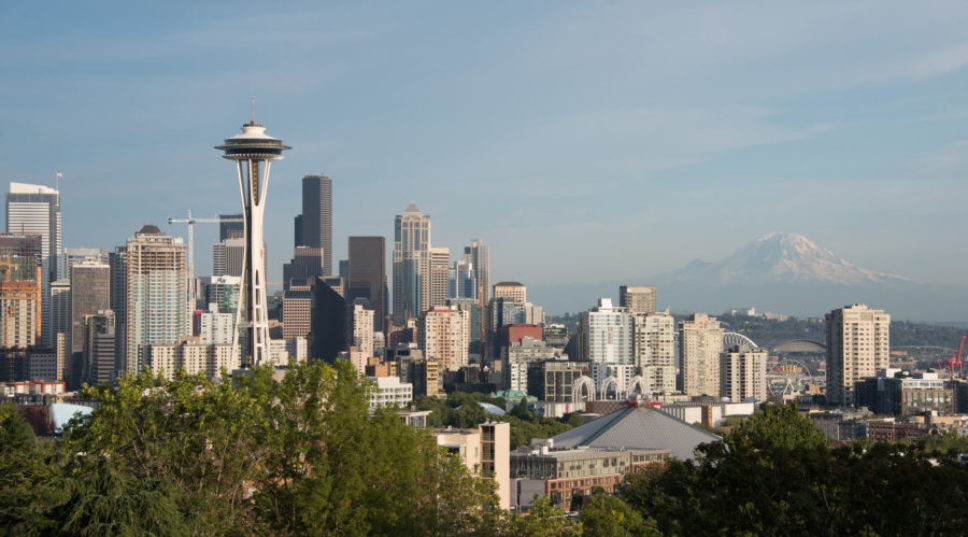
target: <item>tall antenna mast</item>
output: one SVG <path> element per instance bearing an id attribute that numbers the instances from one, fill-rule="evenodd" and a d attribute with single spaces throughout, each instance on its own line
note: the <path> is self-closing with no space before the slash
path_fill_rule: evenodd
<path id="1" fill-rule="evenodd" d="M 251 100 L 251 121 L 254 125 L 255 121 L 255 112 L 254 97 L 252 97 Z"/>

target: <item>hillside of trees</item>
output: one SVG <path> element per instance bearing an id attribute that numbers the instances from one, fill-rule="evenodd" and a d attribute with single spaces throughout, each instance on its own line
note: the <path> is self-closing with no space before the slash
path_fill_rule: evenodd
<path id="1" fill-rule="evenodd" d="M 99 405 L 93 413 L 68 427 L 62 439 L 39 441 L 13 405 L 0 405 L 0 535 L 55 536 L 365 536 L 633 536 L 968 535 L 968 467 L 956 461 L 964 444 L 951 437 L 917 446 L 898 444 L 862 444 L 832 449 L 822 434 L 793 407 L 768 406 L 724 435 L 723 442 L 701 445 L 693 462 L 672 461 L 629 476 L 617 495 L 594 494 L 575 505 L 581 509 L 576 519 L 539 500 L 526 515 L 497 510 L 490 483 L 470 477 L 462 464 L 439 450 L 429 433 L 404 426 L 392 410 L 368 416 L 365 389 L 348 363 L 340 361 L 333 367 L 317 363 L 294 368 L 278 383 L 269 369 L 259 369 L 233 383 L 213 384 L 200 377 L 181 377 L 171 383 L 146 376 L 123 378 L 117 387 L 88 388 L 84 394 Z"/>

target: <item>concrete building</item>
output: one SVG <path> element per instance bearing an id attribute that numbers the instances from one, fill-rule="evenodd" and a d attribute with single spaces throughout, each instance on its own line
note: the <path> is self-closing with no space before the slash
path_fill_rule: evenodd
<path id="1" fill-rule="evenodd" d="M 679 349 L 682 372 L 682 390 L 687 395 L 705 395 L 719 398 L 721 377 L 720 372 L 720 355 L 723 350 L 723 330 L 719 322 L 705 314 L 698 313 L 679 323 Z"/>
<path id="2" fill-rule="evenodd" d="M 646 389 L 647 394 L 674 393 L 676 389 L 675 318 L 667 312 L 634 313 L 634 362 L 647 384 Z M 632 295 L 633 299 L 642 297 Z"/>
<path id="3" fill-rule="evenodd" d="M 720 397 L 727 397 L 734 402 L 739 402 L 752 398 L 758 401 L 766 400 L 768 393 L 766 375 L 767 371 L 768 353 L 765 349 L 741 350 L 734 348 L 720 354 L 720 372 L 721 376 Z"/>
<path id="4" fill-rule="evenodd" d="M 186 248 L 181 239 L 162 234 L 156 226 L 146 225 L 131 238 L 127 240 L 124 256 L 124 327 L 122 348 L 124 353 L 120 358 L 123 372 L 135 374 L 146 364 L 139 362 L 139 347 L 146 345 L 172 345 L 191 333 L 187 300 L 187 285 Z"/>
<path id="5" fill-rule="evenodd" d="M 568 343 L 569 336 L 567 326 L 563 324 L 553 324 L 545 323 L 542 328 L 542 340 L 549 345 L 563 351 Z"/>
<path id="6" fill-rule="evenodd" d="M 374 348 L 373 344 L 374 340 L 374 311 L 365 308 L 359 304 L 354 304 L 352 313 L 353 333 L 352 345 L 367 359 L 374 356 Z"/>
<path id="7" fill-rule="evenodd" d="M 414 203 L 410 204 L 402 214 L 395 217 L 395 232 L 393 258 L 393 318 L 396 325 L 403 325 L 408 318 L 416 318 L 431 306 L 431 271 L 430 267 L 431 225 L 430 217 L 419 210 Z"/>
<path id="8" fill-rule="evenodd" d="M 620 306 L 626 308 L 628 312 L 634 315 L 652 313 L 656 311 L 656 290 L 654 286 L 632 286 L 627 285 L 619 287 Z"/>
<path id="9" fill-rule="evenodd" d="M 866 377 L 874 377 L 877 371 L 889 368 L 890 340 L 890 315 L 881 310 L 870 309 L 865 305 L 855 304 L 836 309 L 825 315 L 826 349 L 826 369 L 827 403 L 834 405 L 852 405 L 854 401 L 854 388 L 856 382 Z"/>
<path id="10" fill-rule="evenodd" d="M 419 333 L 420 346 L 428 360 L 435 360 L 440 362 L 442 368 L 447 371 L 456 371 L 462 367 L 468 365 L 468 342 L 470 331 L 470 319 L 466 311 L 444 307 L 430 309 L 422 314 Z"/>
<path id="11" fill-rule="evenodd" d="M 619 308 L 613 307 L 611 299 L 603 298 L 598 301 L 598 306 L 581 313 L 579 323 L 580 344 L 581 360 L 593 363 L 610 364 L 634 364 L 634 321 L 632 315 L 627 312 L 625 308 Z"/>
<path id="12" fill-rule="evenodd" d="M 50 298 L 51 331 L 53 335 L 52 346 L 58 354 L 61 366 L 57 380 L 62 380 L 72 389 L 76 389 L 76 377 L 73 373 L 79 370 L 78 364 L 74 361 L 74 355 L 72 351 L 72 308 L 71 283 L 69 279 L 63 278 L 50 283 Z"/>
<path id="13" fill-rule="evenodd" d="M 11 182 L 6 197 L 6 232 L 41 236 L 41 276 L 39 280 L 41 287 L 41 342 L 46 347 L 51 347 L 53 340 L 49 304 L 50 283 L 60 279 L 63 265 L 62 258 L 62 226 L 60 196 L 59 191 L 46 186 Z"/>
<path id="14" fill-rule="evenodd" d="M 377 408 L 408 408 L 413 399 L 413 385 L 409 383 L 405 383 L 400 381 L 399 377 L 393 376 L 387 376 L 383 377 L 369 377 L 366 379 L 374 384 L 369 393 L 369 407 L 371 411 Z"/>
<path id="15" fill-rule="evenodd" d="M 496 491 L 499 501 L 498 506 L 502 509 L 511 509 L 510 472 L 510 423 L 489 422 L 480 425 L 477 429 L 440 429 L 432 432 L 439 447 L 458 457 L 473 475 L 482 479 L 493 480 L 496 484 Z"/>
<path id="16" fill-rule="evenodd" d="M 381 236 L 351 236 L 348 240 L 348 250 L 349 254 L 347 274 L 347 297 L 349 302 L 353 303 L 359 299 L 366 300 L 365 307 L 374 312 L 374 331 L 383 332 L 387 313 L 387 296 L 388 292 L 385 251 L 385 238 Z"/>
<path id="17" fill-rule="evenodd" d="M 211 379 L 219 378 L 223 369 L 229 374 L 240 367 L 238 358 L 233 355 L 231 344 L 204 344 L 198 338 L 187 337 L 174 344 L 146 344 L 139 347 L 141 356 L 140 360 L 150 371 L 153 376 L 161 375 L 168 380 L 173 380 L 179 371 L 183 370 L 186 374 L 193 375 L 202 373 Z"/>

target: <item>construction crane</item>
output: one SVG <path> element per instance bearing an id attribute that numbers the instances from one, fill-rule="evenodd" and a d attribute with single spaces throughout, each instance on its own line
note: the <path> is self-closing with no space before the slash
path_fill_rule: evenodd
<path id="1" fill-rule="evenodd" d="M 240 223 L 244 222 L 244 218 L 224 218 L 220 217 L 212 218 L 197 218 L 193 217 L 191 210 L 187 209 L 187 218 L 184 219 L 169 217 L 168 221 L 169 225 L 175 223 L 185 223 L 188 227 L 188 252 L 187 259 L 188 263 L 189 293 L 189 299 L 194 306 L 194 227 L 196 223 Z"/>
<path id="2" fill-rule="evenodd" d="M 954 369 L 957 365 L 959 369 L 959 377 L 964 379 L 963 363 L 961 357 L 964 349 L 964 345 L 967 335 L 962 335 L 958 349 L 948 360 L 942 361 L 939 365 L 943 367 L 946 366 L 949 371 L 949 378 L 954 378 Z"/>

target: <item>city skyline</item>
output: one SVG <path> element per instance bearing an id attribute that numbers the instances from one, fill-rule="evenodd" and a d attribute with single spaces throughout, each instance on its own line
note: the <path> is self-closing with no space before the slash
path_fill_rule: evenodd
<path id="1" fill-rule="evenodd" d="M 457 251 L 471 236 L 492 246 L 494 281 L 559 284 L 611 281 L 648 284 L 648 276 L 683 266 L 694 258 L 716 259 L 754 238 L 776 229 L 800 232 L 865 267 L 935 283 L 962 285 L 968 262 L 960 241 L 967 224 L 959 200 L 966 195 L 968 112 L 962 99 L 968 44 L 959 36 L 968 10 L 955 4 L 913 11 L 901 3 L 877 5 L 877 24 L 869 24 L 871 10 L 823 5 L 768 8 L 747 4 L 665 7 L 628 4 L 597 6 L 564 3 L 551 7 L 411 7 L 291 6 L 267 19 L 255 5 L 243 5 L 231 19 L 214 7 L 192 6 L 192 18 L 115 3 L 86 9 L 70 5 L 40 19 L 29 6 L 9 6 L 0 27 L 0 46 L 11 51 L 0 60 L 11 82 L 0 91 L 6 151 L 0 159 L 0 175 L 8 182 L 52 184 L 61 169 L 65 246 L 114 247 L 147 223 L 182 237 L 185 229 L 163 223 L 190 208 L 201 217 L 238 211 L 234 184 L 210 154 L 210 140 L 237 128 L 255 94 L 256 113 L 296 147 L 270 187 L 266 226 L 270 280 L 277 281 L 291 252 L 292 218 L 299 213 L 301 176 L 322 172 L 333 179 L 333 260 L 346 259 L 346 236 L 392 235 L 389 219 L 411 200 L 434 217 L 434 245 Z M 217 240 L 217 226 L 197 227 L 197 274 L 208 273 L 206 247 Z M 287 53 L 294 36 L 301 40 L 286 60 L 241 74 L 252 60 Z M 561 263 L 571 244 L 587 245 L 587 256 Z M 83 125 L 89 144 L 72 144 L 77 125 Z M 252 53 L 228 60 L 226 44 Z M 158 160 L 159 149 L 178 158 Z"/>

